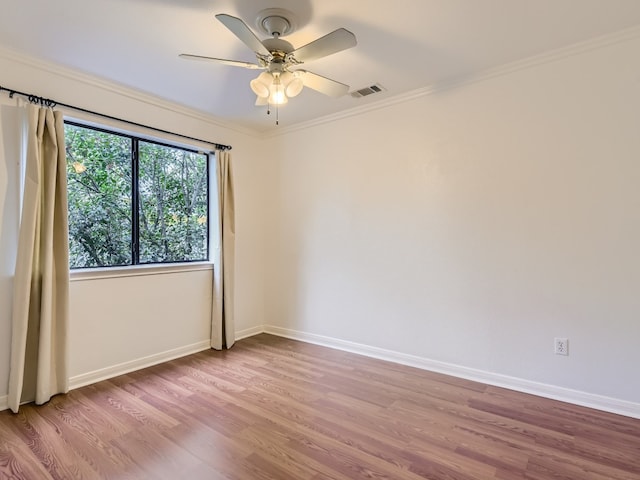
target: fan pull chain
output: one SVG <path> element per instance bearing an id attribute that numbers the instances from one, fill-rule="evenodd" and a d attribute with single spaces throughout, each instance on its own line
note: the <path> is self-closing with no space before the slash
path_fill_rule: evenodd
<path id="1" fill-rule="evenodd" d="M 278 127 L 279 123 L 279 110 L 277 102 L 275 105 L 276 120 L 276 124 Z M 267 105 L 267 115 L 270 115 L 271 113 L 271 105 L 269 102 Z"/>

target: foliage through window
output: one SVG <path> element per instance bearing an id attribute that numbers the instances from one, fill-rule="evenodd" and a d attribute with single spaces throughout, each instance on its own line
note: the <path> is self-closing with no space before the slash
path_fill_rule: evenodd
<path id="1" fill-rule="evenodd" d="M 208 260 L 208 187 L 208 155 L 194 151 L 153 142 L 136 137 L 66 122 L 65 128 L 68 186 L 70 268 L 79 268 L 119 266 L 142 264 L 199 261 Z"/>

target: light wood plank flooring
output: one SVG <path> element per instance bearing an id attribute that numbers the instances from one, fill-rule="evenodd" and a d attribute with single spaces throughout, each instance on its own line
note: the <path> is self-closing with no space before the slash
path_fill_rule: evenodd
<path id="1" fill-rule="evenodd" d="M 640 421 L 308 344 L 266 335 L 260 335 L 239 342 L 227 352 L 207 351 L 73 391 L 41 407 L 23 406 L 19 414 L 0 412 L 0 479 L 223 479 L 405 479 L 409 480 L 516 479 L 640 480 Z"/>

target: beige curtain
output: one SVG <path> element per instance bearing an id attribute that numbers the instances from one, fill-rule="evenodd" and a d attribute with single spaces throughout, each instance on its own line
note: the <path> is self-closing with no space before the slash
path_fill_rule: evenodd
<path id="1" fill-rule="evenodd" d="M 211 345 L 215 349 L 231 348 L 235 341 L 234 310 L 234 279 L 235 235 L 234 194 L 231 154 L 227 151 L 218 150 L 215 155 L 216 165 L 218 216 L 218 225 L 213 230 L 213 260 L 214 264 Z"/>
<path id="2" fill-rule="evenodd" d="M 68 295 L 69 279 L 66 165 L 63 122 L 62 113 L 28 104 L 27 143 L 22 205 L 13 299 L 12 335 L 8 403 L 12 411 L 17 412 L 21 401 L 35 400 L 38 405 L 47 402 L 54 394 L 68 392 L 67 354 Z"/>

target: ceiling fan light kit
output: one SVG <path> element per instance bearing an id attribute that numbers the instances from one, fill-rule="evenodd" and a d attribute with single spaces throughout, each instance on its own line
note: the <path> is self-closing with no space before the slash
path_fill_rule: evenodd
<path id="1" fill-rule="evenodd" d="M 286 71 L 282 73 L 277 72 L 271 73 L 267 72 L 263 72 L 255 79 L 250 82 L 250 86 L 253 92 L 260 98 L 268 99 L 268 104 L 279 105 L 286 103 L 288 98 L 292 98 L 298 95 L 302 90 L 304 86 L 302 78 L 302 72 L 297 71 L 293 72 Z"/>
<path id="2" fill-rule="evenodd" d="M 288 97 L 285 92 L 285 87 L 282 82 L 279 75 L 273 75 L 264 71 L 259 77 L 251 81 L 250 85 L 252 89 L 257 96 L 256 104 L 260 105 L 265 103 L 261 100 L 266 100 L 266 104 L 275 105 L 285 105 L 288 101 Z"/>
<path id="3" fill-rule="evenodd" d="M 187 54 L 181 54 L 180 57 L 195 60 L 205 60 L 223 64 L 251 69 L 265 70 L 256 78 L 250 81 L 250 88 L 257 96 L 255 105 L 284 105 L 292 98 L 300 94 L 305 86 L 329 96 L 338 97 L 348 93 L 349 86 L 331 79 L 298 68 L 301 64 L 317 59 L 354 47 L 357 43 L 355 35 L 344 28 L 338 29 L 297 49 L 280 37 L 294 32 L 297 26 L 295 16 L 287 10 L 271 8 L 261 11 L 256 18 L 256 25 L 259 31 L 272 37 L 261 41 L 241 19 L 225 14 L 219 14 L 215 17 L 254 52 L 258 63 L 253 63 Z"/>

